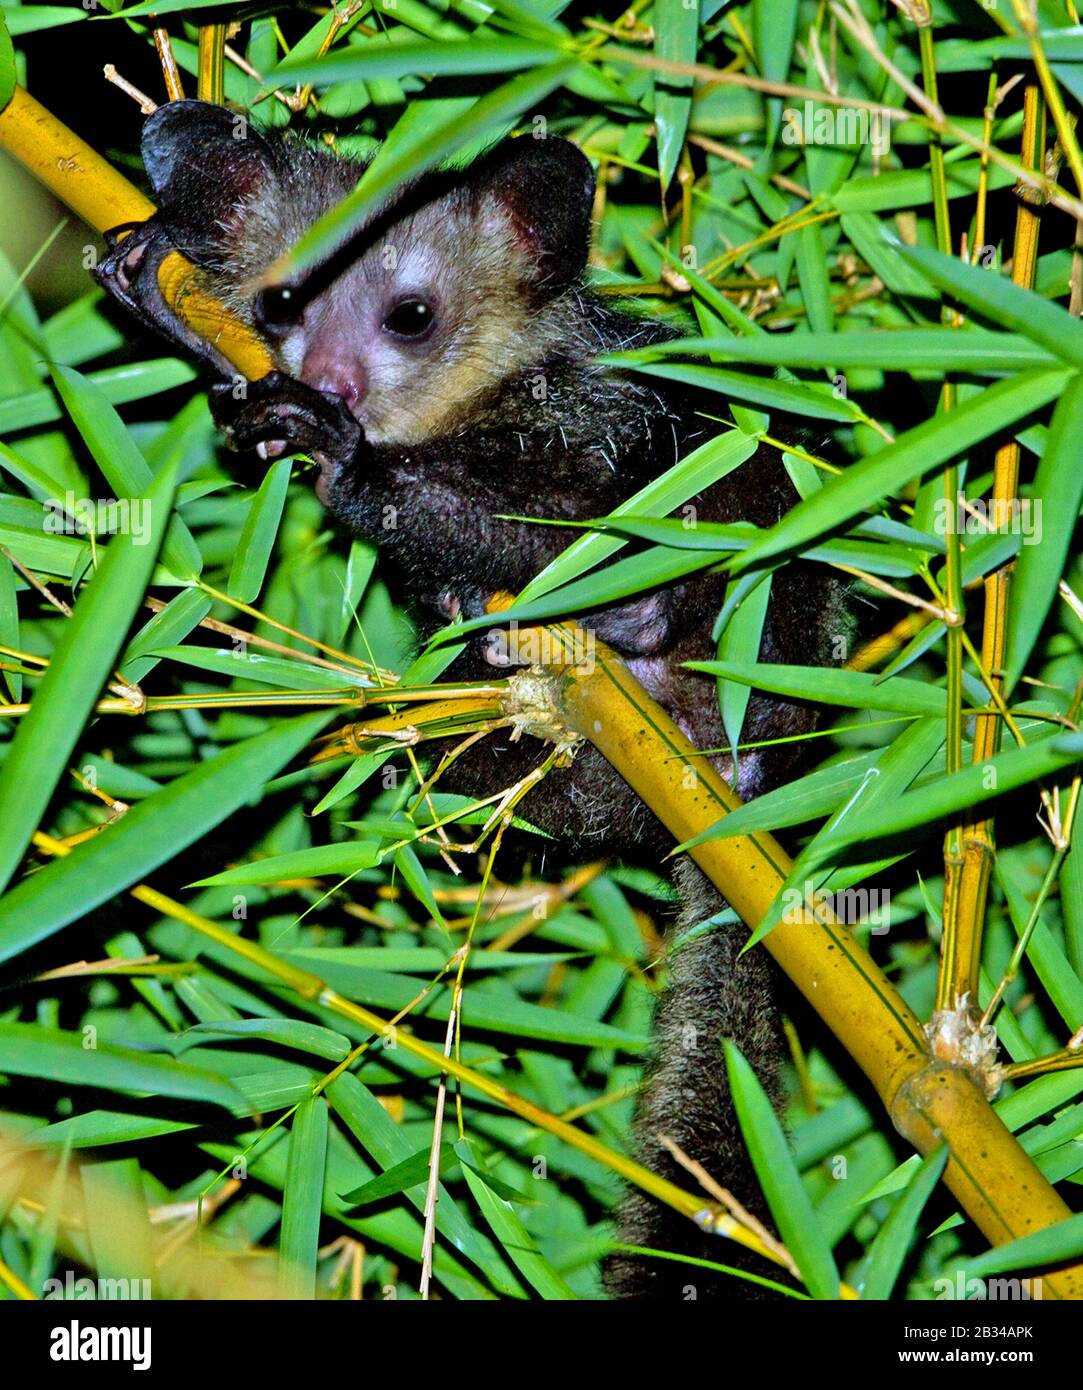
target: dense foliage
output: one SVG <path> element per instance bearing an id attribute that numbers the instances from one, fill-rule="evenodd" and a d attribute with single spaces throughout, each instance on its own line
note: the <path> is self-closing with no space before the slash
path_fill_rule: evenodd
<path id="1" fill-rule="evenodd" d="M 65 1274 L 150 1280 L 155 1295 L 418 1296 L 431 1165 L 440 1161 L 431 1289 L 450 1298 L 595 1297 L 619 1184 L 616 1159 L 575 1147 L 546 1126 L 553 1113 L 624 1154 L 671 900 L 664 866 L 567 865 L 539 835 L 424 785 L 430 750 L 380 741 L 362 755 L 311 761 L 379 669 L 415 685 L 440 679 L 448 644 L 419 653 L 409 615 L 391 603 L 374 550 L 328 527 L 304 462 L 240 463 L 221 449 L 194 371 L 86 288 L 60 304 L 22 249 L 0 284 L 0 888 L 2 1133 L 0 1287 L 11 1298 Z M 149 15 L 164 25 L 189 92 L 199 67 L 197 24 L 230 19 L 224 99 L 258 119 L 378 157 L 372 176 L 303 246 L 316 258 L 397 182 L 510 131 L 548 129 L 577 141 L 599 166 L 595 282 L 677 320 L 685 337 L 636 364 L 716 388 L 719 416 L 750 436 L 793 414 L 809 425 L 807 447 L 785 453 L 801 502 L 772 532 L 745 539 L 688 526 L 680 507 L 730 455 L 701 451 L 546 578 L 555 613 L 562 582 L 590 583 L 607 554 L 634 547 L 626 592 L 648 588 L 691 548 L 735 574 L 718 636 L 722 717 L 736 747 L 750 686 L 831 702 L 800 779 L 755 803 L 727 828 L 779 830 L 801 852 L 795 884 L 872 890 L 856 929 L 921 1018 L 954 999 L 939 947 L 984 925 L 980 981 L 1009 1068 L 996 1106 L 1070 1204 L 1082 1169 L 1079 1056 L 1067 1044 L 1083 1025 L 1083 850 L 1068 851 L 1079 790 L 1083 575 L 1073 541 L 1083 493 L 1083 269 L 1075 246 L 1083 172 L 1073 121 L 1083 93 L 1083 38 L 1070 3 L 1013 4 L 637 0 L 625 14 L 557 0 L 384 0 L 345 7 L 159 4 L 2 8 L 16 51 L 0 67 L 138 179 L 138 108 L 87 65 L 74 87 L 55 58 L 87 44 L 158 102 L 165 99 Z M 861 1074 L 795 994 L 787 1160 L 764 1125 L 760 1152 L 802 1174 L 801 1241 L 869 1297 L 928 1298 L 955 1289 L 986 1244 L 891 1126 Z M 858 630 L 839 675 L 755 664 L 772 567 L 793 553 L 842 568 L 853 588 Z M 444 1045 L 461 1063 L 540 1107 L 537 1119 L 439 1076 Z M 362 1010 L 402 1025 L 379 1038 Z M 70 226 L 57 244 L 87 264 Z"/>

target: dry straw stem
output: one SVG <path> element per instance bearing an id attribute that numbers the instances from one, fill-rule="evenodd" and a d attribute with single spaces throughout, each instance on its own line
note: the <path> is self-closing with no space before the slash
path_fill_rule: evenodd
<path id="1" fill-rule="evenodd" d="M 144 221 L 154 213 L 155 205 L 114 168 L 23 89 L 17 86 L 11 100 L 0 114 L 0 144 L 71 209 L 101 234 L 124 223 Z M 165 258 L 159 272 L 159 286 L 170 308 L 199 336 L 207 340 L 248 379 L 257 380 L 272 369 L 272 360 L 261 340 L 200 287 L 198 271 L 176 251 Z"/>

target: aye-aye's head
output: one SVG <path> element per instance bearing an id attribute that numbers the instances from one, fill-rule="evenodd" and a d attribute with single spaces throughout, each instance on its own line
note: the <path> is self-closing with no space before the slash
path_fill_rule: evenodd
<path id="1" fill-rule="evenodd" d="M 587 262 L 594 181 L 589 161 L 573 144 L 557 138 L 508 140 L 465 171 L 430 175 L 402 190 L 328 261 L 298 282 L 264 289 L 264 274 L 317 220 L 354 188 L 365 167 L 293 137 L 266 135 L 223 107 L 192 100 L 165 104 L 147 120 L 142 137 L 143 160 L 159 203 L 159 216 L 175 245 L 208 275 L 209 288 L 269 341 L 282 371 L 344 399 L 372 442 L 412 443 L 447 431 L 468 413 L 471 401 L 510 373 L 537 365 L 567 334 L 564 324 Z"/>

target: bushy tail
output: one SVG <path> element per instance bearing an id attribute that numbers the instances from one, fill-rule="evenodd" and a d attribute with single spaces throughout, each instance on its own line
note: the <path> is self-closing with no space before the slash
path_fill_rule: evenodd
<path id="1" fill-rule="evenodd" d="M 696 1183 L 659 1139 L 667 1136 L 760 1219 L 768 1220 L 758 1184 L 740 1134 L 728 1084 L 722 1039 L 736 1042 L 775 1103 L 779 1094 L 779 1069 L 784 1049 L 780 1015 L 773 996 L 773 966 L 766 952 L 759 947 L 738 958 L 749 934 L 745 925 L 718 926 L 676 950 L 669 961 L 669 986 L 659 1001 L 654 1028 L 656 1054 L 642 1090 L 635 1123 L 636 1155 L 641 1163 L 687 1189 Z M 607 1261 L 604 1280 L 610 1297 L 662 1299 L 743 1299 L 759 1297 L 760 1285 L 676 1261 L 617 1254 Z M 637 1189 L 628 1194 L 620 1209 L 619 1240 L 768 1273 L 771 1267 L 733 1242 L 700 1233 L 693 1222 Z M 724 903 L 708 880 L 689 860 L 680 861 L 676 878 L 682 905 L 675 936 L 722 909 Z"/>

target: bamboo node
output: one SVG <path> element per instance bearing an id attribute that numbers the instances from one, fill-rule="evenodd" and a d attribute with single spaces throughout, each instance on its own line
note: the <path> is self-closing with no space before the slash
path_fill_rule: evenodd
<path id="1" fill-rule="evenodd" d="M 516 741 L 525 733 L 555 745 L 557 749 L 556 763 L 563 766 L 571 762 L 584 739 L 567 724 L 559 716 L 560 678 L 551 673 L 526 669 L 513 672 L 508 679 L 508 690 L 503 700 L 504 712 L 512 727 L 511 738 Z"/>
<path id="2" fill-rule="evenodd" d="M 932 7 L 928 0 L 892 0 L 897 8 L 918 28 L 927 27 L 931 25 L 933 21 Z"/>
<path id="3" fill-rule="evenodd" d="M 109 690 L 128 703 L 132 715 L 144 715 L 147 710 L 147 698 L 145 693 L 139 686 L 120 681 L 109 684 Z"/>
<path id="4" fill-rule="evenodd" d="M 969 992 L 957 997 L 953 1008 L 936 1010 L 923 1028 L 932 1059 L 967 1071 L 990 1100 L 996 1096 L 1002 1084 L 1004 1069 L 997 1059 L 999 1045 L 995 1027 L 982 1021 L 982 1014 L 970 1004 Z"/>

